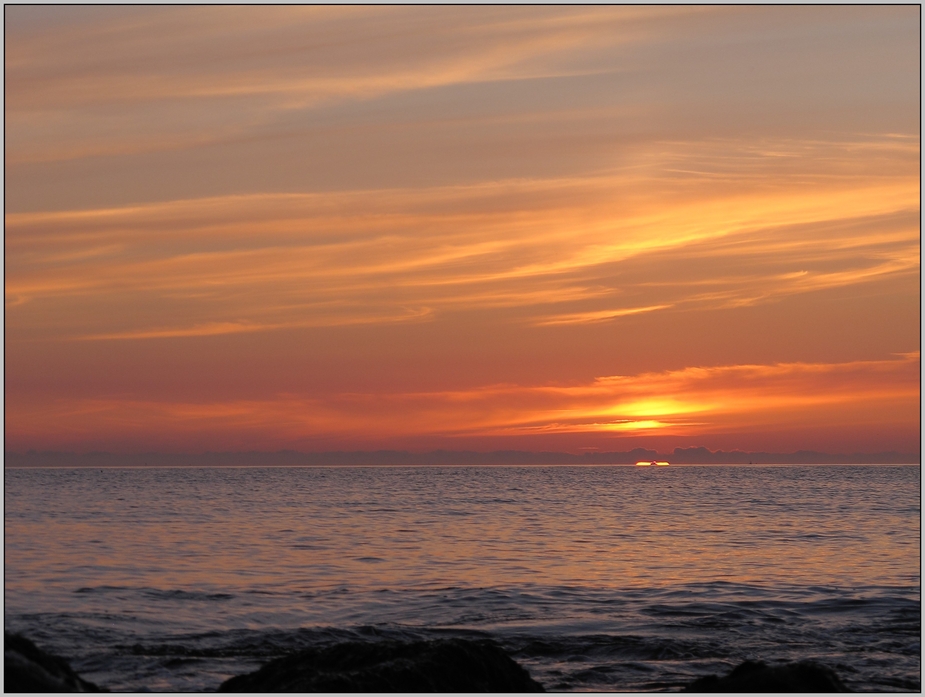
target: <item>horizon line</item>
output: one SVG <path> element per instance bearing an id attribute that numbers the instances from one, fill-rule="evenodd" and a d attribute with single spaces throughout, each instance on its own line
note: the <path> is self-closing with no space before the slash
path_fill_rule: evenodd
<path id="1" fill-rule="evenodd" d="M 208 451 L 197 453 L 156 452 L 115 453 L 104 451 L 77 452 L 71 451 L 4 451 L 4 466 L 17 467 L 103 465 L 101 461 L 128 466 L 377 466 L 382 465 L 405 466 L 432 465 L 436 466 L 465 465 L 627 465 L 642 460 L 667 460 L 674 464 L 760 465 L 765 464 L 921 464 L 921 452 L 880 451 L 876 452 L 833 453 L 809 450 L 799 450 L 787 453 L 762 451 L 720 450 L 713 451 L 700 445 L 663 452 L 640 447 L 625 451 L 597 451 L 585 452 L 505 450 L 483 451 L 438 449 L 420 452 L 387 449 L 346 451 L 342 450 L 314 451 L 281 450 L 273 451 Z"/>

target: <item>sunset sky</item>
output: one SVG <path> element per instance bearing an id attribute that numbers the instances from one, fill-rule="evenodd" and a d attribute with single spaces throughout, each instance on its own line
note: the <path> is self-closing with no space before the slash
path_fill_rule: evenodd
<path id="1" fill-rule="evenodd" d="M 5 8 L 5 415 L 6 449 L 135 452 L 507 449 L 581 452 L 698 446 L 756 451 L 918 452 L 920 391 L 919 6 L 610 7 L 9 6 Z"/>

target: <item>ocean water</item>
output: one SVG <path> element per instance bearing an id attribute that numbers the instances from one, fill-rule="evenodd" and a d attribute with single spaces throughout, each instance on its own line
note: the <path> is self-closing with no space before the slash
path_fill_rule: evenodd
<path id="1" fill-rule="evenodd" d="M 920 476 L 919 466 L 807 466 L 563 467 L 464 467 L 13 469 L 5 470 L 5 624 L 68 660 L 83 677 L 114 690 L 213 690 L 225 679 L 294 649 L 353 638 L 488 636 L 499 642 L 549 690 L 671 691 L 704 674 L 724 672 L 745 658 L 769 661 L 815 658 L 835 668 L 853 690 L 918 691 L 921 683 Z"/>

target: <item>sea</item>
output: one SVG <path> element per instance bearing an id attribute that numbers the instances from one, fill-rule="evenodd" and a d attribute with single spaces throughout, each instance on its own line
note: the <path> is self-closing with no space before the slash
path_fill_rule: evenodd
<path id="1" fill-rule="evenodd" d="M 81 676 L 113 691 L 211 691 L 231 676 L 251 672 L 270 659 L 301 648 L 352 640 L 417 639 L 457 636 L 493 638 L 549 691 L 675 691 L 699 676 L 724 673 L 746 658 L 770 662 L 814 659 L 833 668 L 853 691 L 919 691 L 921 685 L 920 466 L 673 466 L 662 467 L 606 466 L 434 467 L 25 468 L 5 470 L 4 626 L 68 660 Z"/>

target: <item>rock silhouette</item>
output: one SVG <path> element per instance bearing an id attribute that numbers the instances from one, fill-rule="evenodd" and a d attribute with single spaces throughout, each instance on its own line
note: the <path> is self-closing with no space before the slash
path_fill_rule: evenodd
<path id="1" fill-rule="evenodd" d="M 722 678 L 712 675 L 697 679 L 685 688 L 683 692 L 775 692 L 780 693 L 803 692 L 849 692 L 838 676 L 832 669 L 811 661 L 803 661 L 774 666 L 769 666 L 761 661 L 745 661 Z"/>
<path id="2" fill-rule="evenodd" d="M 309 649 L 271 661 L 256 672 L 228 679 L 219 687 L 219 691 L 230 692 L 541 692 L 544 688 L 529 676 L 528 672 L 507 655 L 500 647 L 490 641 L 453 638 L 429 641 L 415 641 L 347 642 L 324 648 Z"/>
<path id="3" fill-rule="evenodd" d="M 28 639 L 20 635 L 5 632 L 4 637 L 5 650 L 4 673 L 4 692 L 98 692 L 102 691 L 98 686 L 79 677 L 64 659 L 41 650 Z"/>
<path id="4" fill-rule="evenodd" d="M 325 647 L 308 649 L 271 661 L 255 672 L 230 678 L 217 689 L 221 692 L 541 692 L 544 688 L 531 678 L 527 671 L 490 640 L 453 638 L 425 641 L 349 641 Z M 723 677 L 711 675 L 697 679 L 684 688 L 683 692 L 742 693 L 851 692 L 832 669 L 813 661 L 804 661 L 770 666 L 761 661 L 745 661 Z M 106 691 L 79 676 L 64 659 L 41 650 L 26 637 L 5 632 L 5 659 L 4 692 L 99 692 Z"/>

